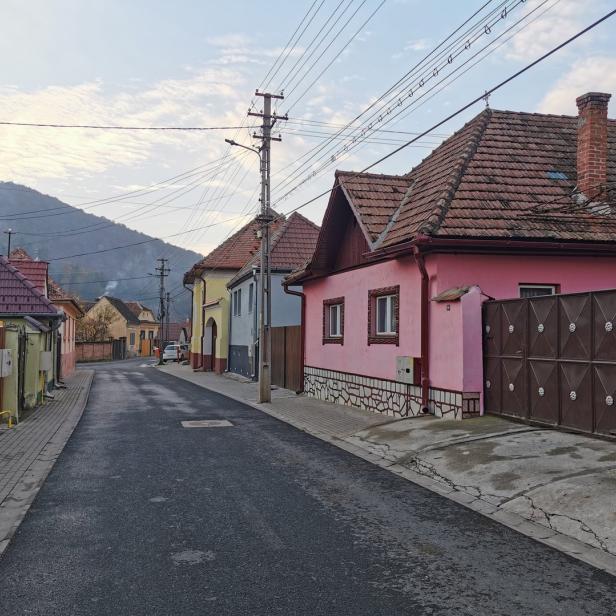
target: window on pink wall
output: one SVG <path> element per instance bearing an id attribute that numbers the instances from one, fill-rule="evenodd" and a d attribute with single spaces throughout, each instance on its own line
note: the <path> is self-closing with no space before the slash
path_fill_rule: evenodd
<path id="1" fill-rule="evenodd" d="M 344 297 L 339 297 L 328 299 L 323 301 L 323 333 L 322 344 L 343 344 L 344 340 Z"/>
<path id="2" fill-rule="evenodd" d="M 399 294 L 399 285 L 370 290 L 368 293 L 368 344 L 399 344 L 399 313 L 400 307 Z"/>

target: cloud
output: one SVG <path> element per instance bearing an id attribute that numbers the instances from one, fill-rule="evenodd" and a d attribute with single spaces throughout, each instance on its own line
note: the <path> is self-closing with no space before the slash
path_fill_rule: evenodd
<path id="1" fill-rule="evenodd" d="M 587 3 L 576 0 L 560 0 L 548 5 L 551 10 L 522 29 L 513 37 L 510 43 L 504 46 L 504 56 L 512 60 L 525 61 L 534 59 L 578 32 L 588 19 L 589 7 Z M 544 2 L 542 0 L 528 0 L 526 13 L 531 12 Z M 540 8 L 530 16 L 531 20 L 542 13 L 544 9 Z M 590 35 L 587 35 L 584 42 L 588 43 Z"/>
<path id="2" fill-rule="evenodd" d="M 612 93 L 616 93 L 616 58 L 607 56 L 593 56 L 575 62 L 570 69 L 543 98 L 538 107 L 538 112 L 547 113 L 577 115 L 577 108 L 575 102 L 576 97 L 590 91 L 598 91 Z"/>
<path id="3" fill-rule="evenodd" d="M 427 39 L 423 38 L 412 41 L 410 41 L 403 47 L 404 51 L 415 51 L 415 52 L 424 50 L 428 48 L 431 42 Z"/>
<path id="4" fill-rule="evenodd" d="M 209 37 L 205 40 L 212 46 L 217 47 L 229 48 L 246 46 L 250 43 L 252 39 L 243 33 L 227 33 L 227 34 Z"/>

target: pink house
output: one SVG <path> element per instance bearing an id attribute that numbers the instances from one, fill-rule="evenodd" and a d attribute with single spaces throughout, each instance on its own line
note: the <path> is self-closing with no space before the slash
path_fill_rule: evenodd
<path id="1" fill-rule="evenodd" d="M 425 412 L 457 418 L 483 413 L 482 302 L 492 298 L 500 299 L 616 288 L 616 220 L 612 214 L 616 201 L 616 121 L 607 119 L 608 94 L 590 93 L 578 98 L 579 117 L 484 110 L 407 174 L 398 176 L 337 172 L 315 253 L 305 268 L 290 275 L 285 284 L 303 284 L 305 307 L 304 334 L 304 387 L 307 394 L 337 403 L 354 405 L 393 416 L 410 416 Z"/>

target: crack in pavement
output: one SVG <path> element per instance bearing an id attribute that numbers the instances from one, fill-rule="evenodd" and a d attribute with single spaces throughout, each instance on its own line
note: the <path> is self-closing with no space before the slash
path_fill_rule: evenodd
<path id="1" fill-rule="evenodd" d="M 579 524 L 581 531 L 590 535 L 591 535 L 599 546 L 601 550 L 611 555 L 616 555 L 616 554 L 609 549 L 604 539 L 600 537 L 598 533 L 586 524 L 583 520 L 561 513 L 549 512 L 535 503 L 532 497 L 526 494 L 521 496 L 527 500 L 531 508 L 531 521 L 535 521 L 535 512 L 542 514 L 548 527 L 555 532 L 563 533 L 552 524 L 552 519 L 560 517 Z"/>

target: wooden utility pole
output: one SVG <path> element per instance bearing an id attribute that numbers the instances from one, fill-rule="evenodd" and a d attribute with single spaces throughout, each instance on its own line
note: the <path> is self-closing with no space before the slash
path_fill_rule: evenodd
<path id="1" fill-rule="evenodd" d="M 159 289 L 159 356 L 158 364 L 163 365 L 163 354 L 165 342 L 163 334 L 164 334 L 164 321 L 166 312 L 165 307 L 165 278 L 168 276 L 169 270 L 166 266 L 167 260 L 166 258 L 159 258 L 160 267 L 155 268 L 159 275 L 160 284 Z"/>
<path id="2" fill-rule="evenodd" d="M 282 95 L 267 93 L 262 93 L 257 90 L 255 95 L 263 98 L 264 103 L 262 112 L 249 112 L 248 116 L 262 117 L 262 135 L 254 134 L 253 137 L 260 139 L 262 144 L 259 150 L 260 154 L 261 170 L 261 213 L 259 219 L 261 226 L 260 296 L 259 329 L 259 402 L 271 402 L 271 338 L 270 334 L 271 322 L 271 279 L 270 256 L 270 224 L 273 218 L 270 206 L 270 167 L 271 141 L 281 141 L 281 137 L 271 137 L 271 130 L 275 122 L 279 119 L 287 120 L 286 116 L 277 116 L 271 112 L 272 99 L 284 99 Z"/>

